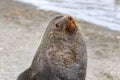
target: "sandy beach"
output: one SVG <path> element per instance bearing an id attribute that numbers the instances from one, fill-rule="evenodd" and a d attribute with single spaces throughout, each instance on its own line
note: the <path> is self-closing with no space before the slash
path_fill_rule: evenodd
<path id="1" fill-rule="evenodd" d="M 50 20 L 54 18 L 55 16 L 60 15 L 64 15 L 62 14 L 50 11 L 39 10 L 35 7 L 31 5 L 11 0 L 0 0 L 0 80 L 16 80 L 18 76 L 18 75 L 30 66 L 36 51 L 40 43 L 43 34 Z M 80 24 L 82 31 L 83 36 L 86 43 L 88 55 L 88 62 L 87 75 L 86 80 L 120 80 L 120 32 L 111 30 L 104 27 L 86 22 L 81 20 L 78 20 L 79 25 Z"/>

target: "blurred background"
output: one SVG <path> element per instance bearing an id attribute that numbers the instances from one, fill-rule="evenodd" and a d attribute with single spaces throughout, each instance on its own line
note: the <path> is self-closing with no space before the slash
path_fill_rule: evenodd
<path id="1" fill-rule="evenodd" d="M 16 80 L 19 74 L 27 69 L 31 64 L 37 49 L 40 44 L 43 35 L 46 28 L 49 23 L 55 16 L 60 15 L 69 15 L 74 16 L 81 28 L 81 32 L 83 37 L 86 44 L 88 57 L 88 63 L 86 80 L 120 80 L 120 0 L 0 0 L 0 80 Z"/>
<path id="2" fill-rule="evenodd" d="M 90 22 L 104 26 L 108 27 L 108 28 L 116 30 L 120 30 L 120 13 L 119 15 L 120 9 L 120 0 L 18 0 L 20 1 L 32 4 L 33 5 L 37 6 L 38 9 L 49 10 L 55 11 L 57 12 L 64 13 L 75 16 L 76 18 Z"/>

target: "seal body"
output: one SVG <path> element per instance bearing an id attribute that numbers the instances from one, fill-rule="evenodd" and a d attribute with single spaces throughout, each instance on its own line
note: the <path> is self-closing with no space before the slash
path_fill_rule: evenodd
<path id="1" fill-rule="evenodd" d="M 87 61 L 87 56 L 86 47 L 82 37 L 81 32 L 77 23 L 73 17 L 69 16 L 57 16 L 50 22 L 44 34 L 43 38 L 39 47 L 34 58 L 31 66 L 27 70 L 20 74 L 20 75 L 17 80 L 85 80 L 86 75 Z"/>

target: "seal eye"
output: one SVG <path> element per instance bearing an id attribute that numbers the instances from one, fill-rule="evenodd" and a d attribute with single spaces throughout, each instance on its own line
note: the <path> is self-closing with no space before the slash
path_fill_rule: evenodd
<path id="1" fill-rule="evenodd" d="M 57 24 L 54 25 L 58 28 L 60 26 Z"/>

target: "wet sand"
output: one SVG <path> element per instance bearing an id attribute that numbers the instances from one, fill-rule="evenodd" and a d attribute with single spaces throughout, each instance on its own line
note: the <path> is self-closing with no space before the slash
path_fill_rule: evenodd
<path id="1" fill-rule="evenodd" d="M 11 0 L 0 0 L 0 49 L 0 80 L 16 80 L 17 76 L 26 69 L 30 66 L 38 46 L 39 46 L 42 36 L 46 28 L 46 27 L 51 19 L 58 15 L 64 15 L 62 14 L 50 11 L 39 10 L 35 7 L 34 6 L 15 1 Z M 82 29 L 83 36 L 87 46 L 88 58 L 88 67 L 86 80 L 120 80 L 120 32 L 115 31 L 96 25 L 83 21 L 78 20 L 79 23 Z"/>

